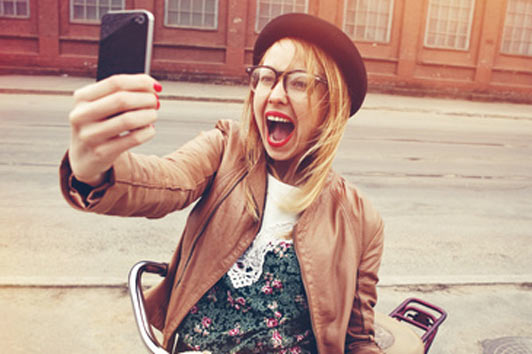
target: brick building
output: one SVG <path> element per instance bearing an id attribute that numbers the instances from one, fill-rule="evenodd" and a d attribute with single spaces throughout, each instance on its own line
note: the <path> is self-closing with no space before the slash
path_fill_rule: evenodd
<path id="1" fill-rule="evenodd" d="M 80 75 L 95 75 L 100 16 L 110 9 L 147 9 L 155 15 L 155 24 L 152 72 L 158 78 L 243 79 L 244 67 L 250 63 L 252 46 L 257 33 L 268 20 L 283 12 L 305 12 L 319 16 L 338 25 L 353 39 L 364 57 L 369 73 L 370 89 L 383 91 L 437 94 L 476 98 L 498 98 L 532 103 L 532 0 L 62 0 L 0 0 L 0 72 L 5 73 L 66 73 Z"/>

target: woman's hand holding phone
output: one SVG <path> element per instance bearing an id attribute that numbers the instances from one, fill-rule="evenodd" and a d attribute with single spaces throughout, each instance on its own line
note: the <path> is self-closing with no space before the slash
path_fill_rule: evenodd
<path id="1" fill-rule="evenodd" d="M 160 105 L 157 93 L 161 91 L 161 85 L 154 79 L 147 74 L 122 75 L 112 76 L 74 91 L 74 106 L 69 115 L 71 127 L 71 142 L 69 150 L 69 160 L 72 171 L 76 179 L 92 186 L 96 186 L 102 183 L 106 172 L 112 167 L 114 162 L 121 154 L 134 147 L 149 141 L 155 134 L 154 124 L 157 119 L 157 111 Z"/>

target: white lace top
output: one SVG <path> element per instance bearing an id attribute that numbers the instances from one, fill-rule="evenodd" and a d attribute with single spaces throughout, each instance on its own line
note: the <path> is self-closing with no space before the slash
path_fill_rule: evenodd
<path id="1" fill-rule="evenodd" d="M 274 249 L 276 245 L 282 241 L 292 243 L 291 238 L 284 237 L 291 232 L 298 218 L 298 214 L 286 211 L 280 208 L 283 199 L 297 187 L 283 183 L 272 176 L 268 173 L 268 187 L 265 207 L 262 225 L 260 230 L 252 244 L 230 269 L 228 275 L 234 287 L 237 288 L 248 286 L 258 281 L 262 273 L 265 256 L 268 252 Z"/>

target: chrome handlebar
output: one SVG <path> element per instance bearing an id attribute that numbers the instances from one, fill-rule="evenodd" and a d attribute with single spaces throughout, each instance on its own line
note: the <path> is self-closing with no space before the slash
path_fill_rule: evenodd
<path id="1" fill-rule="evenodd" d="M 149 261 L 140 261 L 131 268 L 128 279 L 128 288 L 138 329 L 143 342 L 151 353 L 158 354 L 169 354 L 160 344 L 155 336 L 147 318 L 144 305 L 144 296 L 142 290 L 142 283 L 141 281 L 143 272 L 158 274 L 162 277 L 166 276 L 168 268 L 168 264 Z"/>

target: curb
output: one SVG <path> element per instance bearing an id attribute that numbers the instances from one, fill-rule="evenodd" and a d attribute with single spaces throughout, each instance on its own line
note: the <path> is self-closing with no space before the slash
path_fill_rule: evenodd
<path id="1" fill-rule="evenodd" d="M 427 276 L 415 277 L 390 277 L 382 279 L 378 284 L 376 288 L 398 288 L 413 289 L 421 291 L 437 291 L 457 287 L 500 286 L 518 286 L 532 289 L 532 275 L 500 275 L 498 276 L 470 276 L 448 277 L 431 277 Z M 21 288 L 35 288 L 39 289 L 54 288 L 127 288 L 127 277 L 122 278 L 112 277 L 30 277 L 21 276 L 17 277 L 0 277 L 0 289 Z M 155 276 L 149 276 L 142 281 L 144 287 L 150 287 L 158 284 L 162 278 Z"/>
<path id="2" fill-rule="evenodd" d="M 214 97 L 196 96 L 173 95 L 160 95 L 161 99 L 181 101 L 187 101 L 208 102 L 231 103 L 236 103 L 240 104 L 244 103 L 245 99 L 235 98 Z"/>
<path id="3" fill-rule="evenodd" d="M 18 89 L 4 88 L 0 88 L 0 94 L 28 94 L 49 95 L 65 95 L 69 96 L 73 94 L 74 90 L 51 90 L 29 89 Z"/>
<path id="4" fill-rule="evenodd" d="M 523 274 L 521 275 L 485 275 L 463 276 L 410 276 L 387 276 L 389 277 L 382 276 L 377 286 L 385 288 L 388 287 L 429 287 L 439 288 L 462 286 L 482 286 L 505 285 L 532 287 L 532 274 Z"/>
<path id="5" fill-rule="evenodd" d="M 128 277 L 124 276 L 123 278 L 111 277 L 106 278 L 102 277 L 43 277 L 20 276 L 16 277 L 0 277 L 0 289 L 15 289 L 20 288 L 41 289 L 64 288 L 68 288 L 72 289 L 77 288 L 112 288 L 127 289 L 128 285 Z M 142 283 L 143 286 L 152 286 L 157 285 L 161 280 L 157 277 L 151 277 L 147 276 Z"/>
<path id="6" fill-rule="evenodd" d="M 214 102 L 231 103 L 243 103 L 245 100 L 241 98 L 227 97 L 218 97 L 196 96 L 183 95 L 167 94 L 159 94 L 159 99 L 182 101 Z M 53 95 L 70 96 L 74 94 L 74 90 L 50 90 L 28 89 L 22 89 L 0 88 L 0 94 L 41 95 Z"/>
<path id="7" fill-rule="evenodd" d="M 373 111 L 407 112 L 432 114 L 451 117 L 465 117 L 472 118 L 495 119 L 527 120 L 532 122 L 532 116 L 526 116 L 506 114 L 487 113 L 483 113 L 459 111 L 441 111 L 436 109 L 432 110 L 428 109 L 409 107 L 381 106 L 366 106 L 361 107 L 361 110 Z M 172 94 L 161 94 L 159 99 L 178 101 L 206 102 L 221 103 L 229 103 L 242 104 L 245 100 L 244 98 L 230 97 L 199 96 Z M 69 96 L 73 94 L 74 90 L 56 90 L 34 89 L 22 89 L 0 88 L 0 94 L 41 95 L 52 95 Z"/>
<path id="8" fill-rule="evenodd" d="M 417 108 L 401 108 L 386 106 L 367 106 L 362 108 L 362 110 L 381 111 L 406 112 L 432 114 L 453 117 L 483 118 L 490 119 L 500 119 L 523 120 L 532 120 L 532 116 L 528 117 L 529 116 L 507 115 L 497 114 L 475 113 L 471 112 L 443 111 L 425 109 Z"/>

